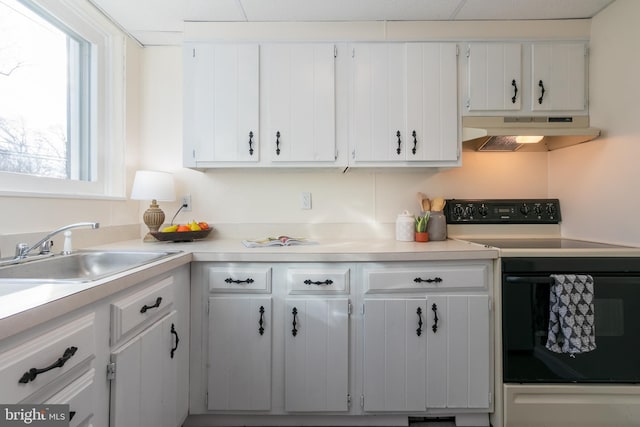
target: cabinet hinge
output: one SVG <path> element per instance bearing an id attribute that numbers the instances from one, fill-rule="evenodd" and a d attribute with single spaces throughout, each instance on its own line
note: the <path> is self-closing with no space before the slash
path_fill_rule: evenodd
<path id="1" fill-rule="evenodd" d="M 355 48 L 352 48 L 352 58 L 355 58 Z"/>
<path id="2" fill-rule="evenodd" d="M 466 52 L 466 57 L 469 58 L 470 56 L 470 47 L 467 47 Z"/>
<path id="3" fill-rule="evenodd" d="M 347 405 L 349 409 L 351 406 L 352 401 L 351 396 L 350 394 L 347 394 Z"/>
<path id="4" fill-rule="evenodd" d="M 360 314 L 363 315 L 365 314 L 365 305 L 363 304 L 362 303 L 361 310 Z"/>
<path id="5" fill-rule="evenodd" d="M 364 407 L 364 396 L 365 395 L 361 394 L 360 399 L 360 405 L 363 409 Z"/>
<path id="6" fill-rule="evenodd" d="M 488 402 L 490 406 L 492 403 L 492 394 L 490 391 L 488 394 Z"/>
<path id="7" fill-rule="evenodd" d="M 337 47 L 338 46 L 334 45 L 334 58 L 337 58 L 338 52 Z"/>
<path id="8" fill-rule="evenodd" d="M 194 148 L 192 151 L 192 158 L 195 159 L 196 159 L 196 151 Z"/>
<path id="9" fill-rule="evenodd" d="M 488 306 L 489 312 L 492 312 L 493 310 L 493 301 L 491 297 L 489 297 L 488 300 Z"/>
<path id="10" fill-rule="evenodd" d="M 470 98 L 467 98 L 465 106 L 467 109 L 468 111 L 470 107 Z"/>
<path id="11" fill-rule="evenodd" d="M 194 47 L 192 50 L 192 57 L 195 58 L 196 56 L 196 50 Z"/>
<path id="12" fill-rule="evenodd" d="M 205 392 L 205 407 L 208 407 L 208 392 Z"/>
<path id="13" fill-rule="evenodd" d="M 348 306 L 347 314 L 350 315 L 352 314 L 352 305 L 349 301 Z"/>
<path id="14" fill-rule="evenodd" d="M 116 363 L 114 362 L 112 362 L 107 364 L 107 368 L 106 373 L 108 382 L 109 381 L 111 381 L 115 379 L 116 371 Z"/>
<path id="15" fill-rule="evenodd" d="M 206 307 L 206 314 L 209 315 L 210 311 L 210 301 L 208 301 Z"/>
<path id="16" fill-rule="evenodd" d="M 460 56 L 459 55 L 459 47 L 460 46 L 456 45 L 456 57 Z"/>

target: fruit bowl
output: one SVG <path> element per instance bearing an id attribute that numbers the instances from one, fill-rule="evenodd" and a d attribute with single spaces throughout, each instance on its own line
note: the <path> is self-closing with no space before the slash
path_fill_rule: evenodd
<path id="1" fill-rule="evenodd" d="M 160 241 L 185 242 L 193 241 L 193 240 L 206 238 L 212 230 L 212 227 L 205 230 L 195 231 L 169 232 L 151 232 L 151 235 Z"/>

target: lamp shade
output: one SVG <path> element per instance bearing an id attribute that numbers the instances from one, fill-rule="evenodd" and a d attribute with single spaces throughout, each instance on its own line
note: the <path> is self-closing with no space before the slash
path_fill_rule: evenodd
<path id="1" fill-rule="evenodd" d="M 131 199 L 136 200 L 174 201 L 176 197 L 173 176 L 168 172 L 140 170 L 136 172 L 131 193 Z"/>

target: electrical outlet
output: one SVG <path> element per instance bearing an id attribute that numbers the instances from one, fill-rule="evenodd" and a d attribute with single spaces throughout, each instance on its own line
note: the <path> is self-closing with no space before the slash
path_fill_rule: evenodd
<path id="1" fill-rule="evenodd" d="M 188 195 L 184 195 L 182 198 L 182 207 L 183 205 L 182 211 L 190 211 L 192 210 L 191 201 L 191 196 L 189 193 Z"/>
<path id="2" fill-rule="evenodd" d="M 301 209 L 308 210 L 312 208 L 311 197 L 311 193 L 309 192 L 303 192 L 301 193 L 300 194 L 300 205 Z"/>

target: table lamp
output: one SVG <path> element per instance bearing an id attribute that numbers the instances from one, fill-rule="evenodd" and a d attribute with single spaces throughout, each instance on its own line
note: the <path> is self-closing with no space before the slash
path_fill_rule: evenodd
<path id="1" fill-rule="evenodd" d="M 143 221 L 149 229 L 143 240 L 144 242 L 158 241 L 149 233 L 158 231 L 160 226 L 164 223 L 165 215 L 163 211 L 159 208 L 158 201 L 175 201 L 175 190 L 173 176 L 167 172 L 144 170 L 140 170 L 136 172 L 130 198 L 133 200 L 151 200 L 151 206 L 143 213 Z"/>

